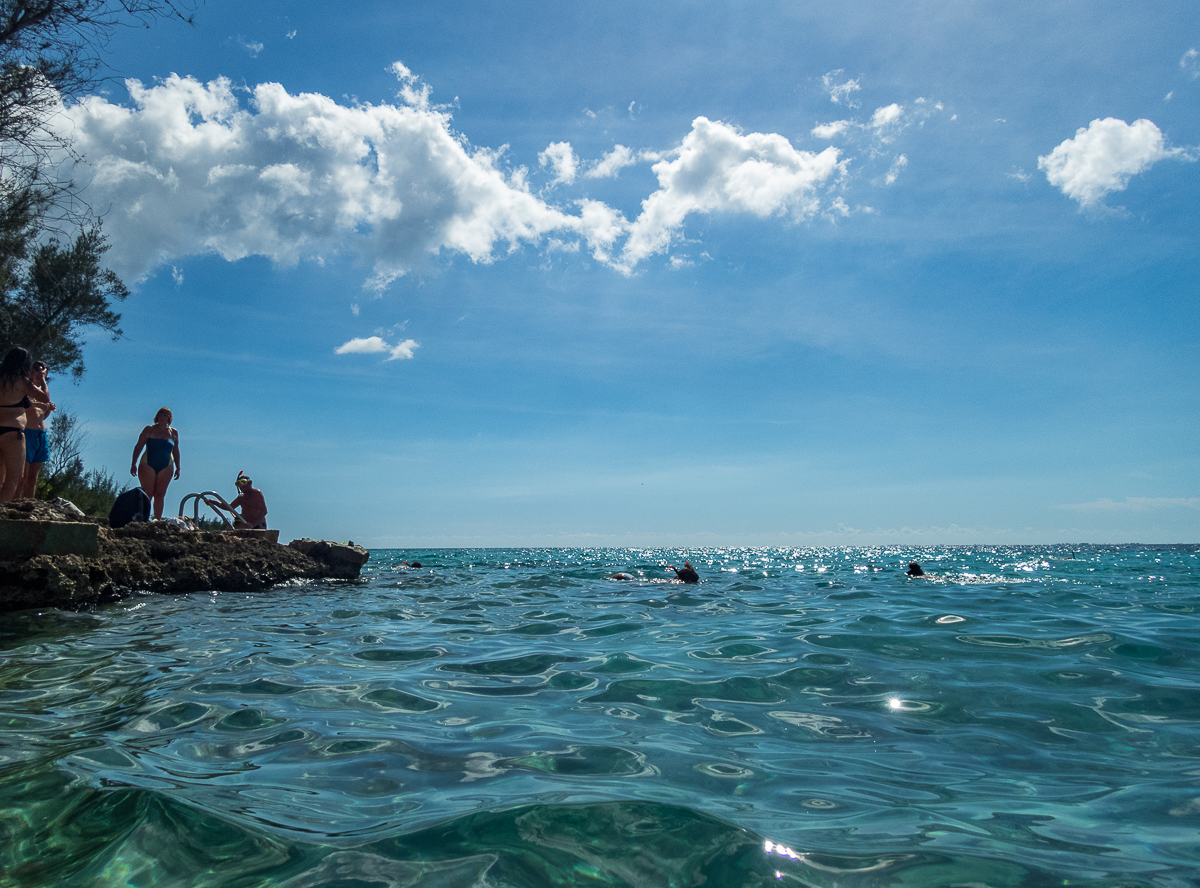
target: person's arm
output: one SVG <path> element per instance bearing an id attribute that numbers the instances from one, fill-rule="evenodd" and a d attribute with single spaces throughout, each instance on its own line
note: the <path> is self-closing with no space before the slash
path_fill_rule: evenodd
<path id="1" fill-rule="evenodd" d="M 180 476 L 180 455 L 179 438 L 177 430 L 172 429 L 171 432 L 175 444 L 173 453 L 173 457 L 175 465 L 174 479 L 178 480 Z"/>
<path id="2" fill-rule="evenodd" d="M 50 401 L 47 388 L 36 383 L 31 380 L 26 383 L 26 393 L 31 401 L 31 409 L 38 411 L 39 418 L 43 418 L 56 409 L 56 405 Z"/>
<path id="3" fill-rule="evenodd" d="M 142 431 L 134 448 L 131 465 L 131 475 L 137 476 L 137 464 L 138 458 L 144 446 L 150 427 L 146 426 Z"/>

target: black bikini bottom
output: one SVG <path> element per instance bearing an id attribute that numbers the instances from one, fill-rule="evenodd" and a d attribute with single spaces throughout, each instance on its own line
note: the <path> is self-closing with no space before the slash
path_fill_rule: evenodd
<path id="1" fill-rule="evenodd" d="M 15 432 L 23 434 L 25 430 L 19 427 L 0 427 L 0 435 L 10 432 Z"/>

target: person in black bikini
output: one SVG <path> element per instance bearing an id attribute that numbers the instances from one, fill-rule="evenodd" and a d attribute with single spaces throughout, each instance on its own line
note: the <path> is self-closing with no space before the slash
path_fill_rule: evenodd
<path id="1" fill-rule="evenodd" d="M 34 391 L 30 377 L 33 361 L 28 351 L 16 346 L 8 352 L 0 366 L 0 474 L 2 478 L 0 485 L 0 502 L 9 502 L 15 497 L 21 484 L 25 465 L 25 447 L 24 432 L 26 424 L 26 411 L 32 407 L 49 411 L 53 406 L 45 402 L 35 401 L 30 397 Z"/>

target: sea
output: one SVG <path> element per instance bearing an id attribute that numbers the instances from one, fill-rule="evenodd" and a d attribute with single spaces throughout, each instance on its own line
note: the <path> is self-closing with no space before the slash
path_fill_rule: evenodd
<path id="1" fill-rule="evenodd" d="M 1070 546 L 834 548 L 373 550 L 359 581 L 292 584 L 254 594 L 145 595 L 80 611 L 26 611 L 0 615 L 0 886 L 187 886 L 191 888 L 451 888 L 816 886 L 1181 888 L 1200 885 L 1200 546 Z M 699 584 L 674 581 L 685 560 L 697 569 Z M 914 560 L 927 575 L 907 575 Z"/>

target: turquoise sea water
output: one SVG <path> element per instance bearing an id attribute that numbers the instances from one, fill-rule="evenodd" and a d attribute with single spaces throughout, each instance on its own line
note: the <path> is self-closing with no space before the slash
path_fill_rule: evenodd
<path id="1" fill-rule="evenodd" d="M 934 548 L 930 549 L 494 550 L 375 551 L 359 583 L 298 585 L 250 595 L 146 596 L 82 612 L 0 614 L 0 886 L 267 886 L 348 888 L 486 886 L 1194 886 L 1200 883 L 1200 546 L 1074 547 Z M 699 585 L 671 583 L 665 565 L 687 559 L 701 572 Z M 915 559 L 932 575 L 912 580 L 903 571 Z M 635 582 L 606 579 L 615 570 L 639 574 Z"/>

